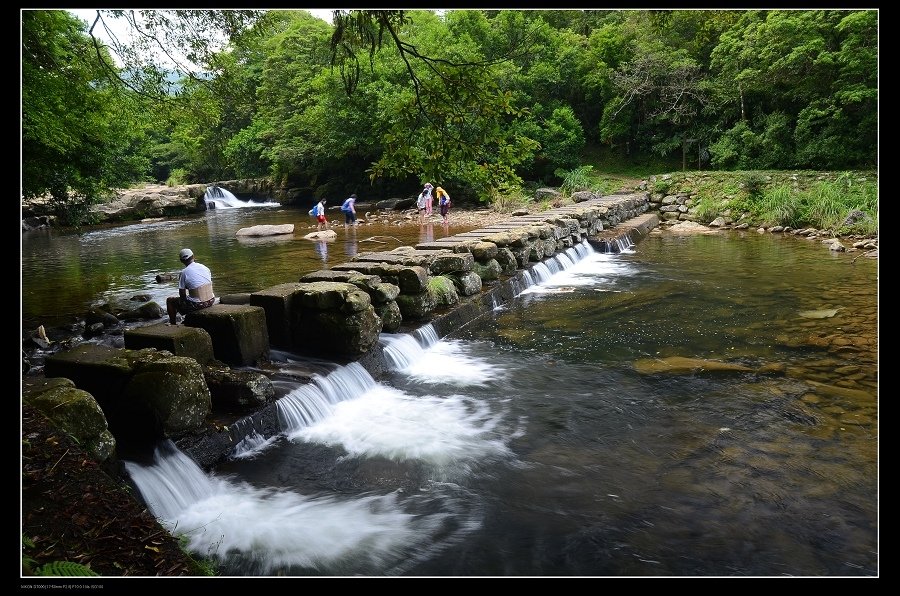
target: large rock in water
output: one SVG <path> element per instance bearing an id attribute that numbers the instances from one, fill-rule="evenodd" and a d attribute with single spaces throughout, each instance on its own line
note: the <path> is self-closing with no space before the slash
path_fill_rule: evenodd
<path id="1" fill-rule="evenodd" d="M 124 332 L 124 342 L 125 348 L 134 350 L 148 348 L 167 351 L 177 356 L 184 356 L 194 358 L 203 366 L 214 358 L 212 339 L 205 330 L 184 325 L 171 325 L 164 323 L 159 323 L 135 328 Z"/>
<path id="2" fill-rule="evenodd" d="M 304 236 L 305 239 L 314 240 L 334 240 L 337 236 L 335 230 L 327 229 L 323 230 L 309 233 Z"/>
<path id="3" fill-rule="evenodd" d="M 355 357 L 367 352 L 376 344 L 383 320 L 377 315 L 369 294 L 352 283 L 321 281 L 320 282 L 300 283 L 291 316 L 291 331 L 295 350 L 303 353 L 322 354 L 344 357 Z"/>
<path id="4" fill-rule="evenodd" d="M 136 372 L 126 387 L 123 398 L 126 402 L 139 403 L 147 406 L 152 414 L 157 428 L 164 437 L 176 437 L 200 428 L 211 409 L 211 394 L 205 381 L 202 366 L 193 358 L 177 356 L 167 356 L 154 361 L 138 364 Z M 141 420 L 134 420 L 133 424 L 138 424 Z"/>
<path id="5" fill-rule="evenodd" d="M 214 410 L 220 411 L 243 410 L 256 410 L 273 400 L 275 393 L 275 388 L 270 379 L 262 373 L 246 370 L 233 370 L 225 366 L 211 366 L 204 368 L 205 380 L 212 396 Z"/>
<path id="6" fill-rule="evenodd" d="M 174 188 L 161 185 L 150 185 L 140 188 L 117 191 L 114 200 L 90 206 L 90 211 L 100 222 L 125 221 L 156 217 L 171 217 L 203 212 L 206 208 L 203 198 L 207 185 L 195 184 Z"/>
<path id="7" fill-rule="evenodd" d="M 258 225 L 240 229 L 236 232 L 236 236 L 241 237 L 259 237 L 289 234 L 293 234 L 294 230 L 294 224 L 290 224 L 272 225 L 266 224 L 264 225 Z"/>
<path id="8" fill-rule="evenodd" d="M 184 325 L 203 329 L 211 336 L 215 358 L 232 366 L 252 365 L 269 355 L 269 342 L 265 310 L 259 306 L 231 304 L 218 304 L 207 308 L 191 312 L 185 316 Z"/>

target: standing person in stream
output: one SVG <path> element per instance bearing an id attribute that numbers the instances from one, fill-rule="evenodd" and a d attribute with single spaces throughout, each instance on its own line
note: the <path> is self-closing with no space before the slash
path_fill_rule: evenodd
<path id="1" fill-rule="evenodd" d="M 317 220 L 317 231 L 320 231 L 329 229 L 329 223 L 326 218 L 325 211 L 326 199 L 322 198 L 316 206 L 314 214 Z"/>
<path id="2" fill-rule="evenodd" d="M 350 197 L 345 200 L 341 206 L 341 210 L 345 215 L 345 228 L 350 225 L 358 225 L 357 216 L 355 208 L 355 202 L 357 198 L 357 194 L 351 194 Z"/>
<path id="3" fill-rule="evenodd" d="M 426 202 L 428 193 L 425 191 L 429 190 L 426 188 L 421 191 L 418 196 L 416 202 L 416 206 L 419 217 L 420 224 L 423 224 L 425 219 Z"/>
<path id="4" fill-rule="evenodd" d="M 426 183 L 424 187 L 423 192 L 425 195 L 425 217 L 428 218 L 433 214 L 433 199 L 434 201 L 433 188 L 434 188 L 431 183 Z"/>
<path id="5" fill-rule="evenodd" d="M 452 204 L 448 193 L 441 187 L 437 187 L 435 190 L 435 195 L 438 200 L 440 212 L 444 224 L 449 223 L 448 216 L 450 208 Z"/>

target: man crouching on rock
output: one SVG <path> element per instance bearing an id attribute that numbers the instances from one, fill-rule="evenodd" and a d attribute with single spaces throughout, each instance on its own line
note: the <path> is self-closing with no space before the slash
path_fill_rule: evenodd
<path id="1" fill-rule="evenodd" d="M 194 255 L 191 249 L 185 248 L 180 251 L 180 261 L 185 265 L 179 276 L 179 296 L 168 297 L 166 303 L 170 325 L 177 324 L 177 313 L 185 314 L 212 306 L 215 301 L 212 285 L 211 273 L 208 267 L 194 260 Z"/>

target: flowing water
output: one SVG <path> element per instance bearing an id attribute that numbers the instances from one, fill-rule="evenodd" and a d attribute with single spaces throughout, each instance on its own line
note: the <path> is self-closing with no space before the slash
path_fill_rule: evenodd
<path id="1" fill-rule="evenodd" d="M 281 436 L 248 438 L 221 466 L 207 474 L 170 444 L 159 445 L 154 464 L 127 463 L 128 471 L 154 514 L 198 554 L 216 559 L 224 576 L 860 576 L 878 575 L 878 263 L 831 252 L 811 240 L 732 232 L 705 236 L 652 235 L 620 254 L 597 254 L 586 243 L 534 268 L 517 298 L 440 339 L 427 324 L 412 335 L 381 335 L 391 372 L 376 381 L 361 366 L 318 363 L 312 384 L 296 385 L 291 367 L 308 365 L 294 355 L 273 351 Z M 149 260 L 159 271 L 185 244 L 230 280 L 221 284 L 236 292 L 238 269 L 253 273 L 252 289 L 285 281 L 269 270 L 274 262 L 301 267 L 313 256 L 301 240 L 244 245 L 227 236 L 254 221 L 273 223 L 274 210 L 259 220 L 249 213 L 231 221 L 223 211 L 207 218 L 207 247 L 193 220 L 152 233 L 140 227 L 98 240 L 110 280 L 132 266 L 121 248 L 155 239 L 160 255 Z"/>

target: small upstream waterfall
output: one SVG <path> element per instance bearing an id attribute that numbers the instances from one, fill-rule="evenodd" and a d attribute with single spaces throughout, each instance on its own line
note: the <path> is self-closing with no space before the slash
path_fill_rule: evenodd
<path id="1" fill-rule="evenodd" d="M 235 195 L 226 189 L 218 186 L 209 186 L 205 192 L 204 197 L 207 209 L 228 209 L 250 207 L 280 206 L 280 203 L 270 201 L 262 202 L 246 201 L 238 199 Z"/>

